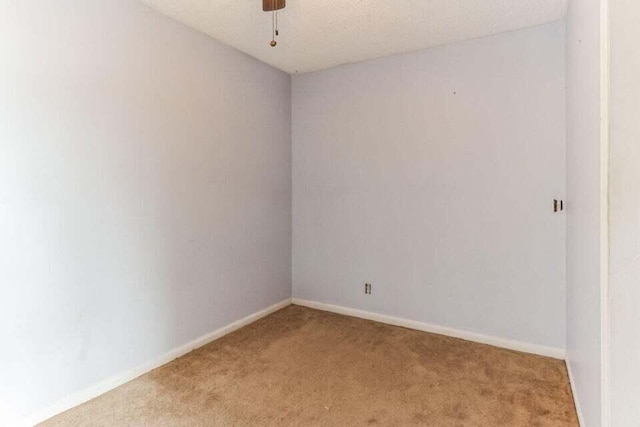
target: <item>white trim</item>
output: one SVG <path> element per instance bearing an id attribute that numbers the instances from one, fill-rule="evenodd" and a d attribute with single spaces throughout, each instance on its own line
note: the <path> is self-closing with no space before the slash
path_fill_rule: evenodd
<path id="1" fill-rule="evenodd" d="M 540 355 L 558 359 L 565 359 L 566 354 L 564 349 L 545 346 L 512 340 L 446 327 L 381 314 L 335 305 L 305 300 L 297 298 L 292 298 L 292 304 L 303 306 L 316 309 L 370 320 L 401 327 L 453 337 L 512 350 Z"/>
<path id="2" fill-rule="evenodd" d="M 610 31 L 609 0 L 601 0 L 600 21 L 600 122 L 600 229 L 600 297 L 601 307 L 600 311 L 601 357 L 600 399 L 601 413 L 601 427 L 609 427 L 611 422 L 610 411 L 610 372 L 609 349 L 609 262 L 609 166 L 610 120 L 610 107 L 609 103 L 610 85 Z"/>
<path id="3" fill-rule="evenodd" d="M 579 401 L 576 386 L 575 388 L 574 378 L 571 366 L 570 360 L 567 358 L 565 361 L 569 379 L 570 384 L 574 403 L 578 419 L 579 426 L 585 426 L 584 418 Z"/>
<path id="4" fill-rule="evenodd" d="M 174 349 L 142 365 L 117 375 L 66 397 L 54 404 L 32 415 L 28 419 L 29 425 L 35 425 L 63 412 L 88 401 L 115 388 L 192 351 L 235 331 L 287 306 L 291 304 L 291 297 L 225 326 Z"/>

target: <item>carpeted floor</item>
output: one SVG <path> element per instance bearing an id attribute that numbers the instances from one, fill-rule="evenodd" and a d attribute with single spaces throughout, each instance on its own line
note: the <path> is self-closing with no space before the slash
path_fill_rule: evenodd
<path id="1" fill-rule="evenodd" d="M 290 306 L 255 323 L 195 351 L 95 399 L 45 422 L 44 426 L 367 426 L 375 425 L 394 426 L 414 425 L 437 426 L 578 426 L 565 366 L 562 361 L 520 353 L 456 339 L 295 306 Z"/>

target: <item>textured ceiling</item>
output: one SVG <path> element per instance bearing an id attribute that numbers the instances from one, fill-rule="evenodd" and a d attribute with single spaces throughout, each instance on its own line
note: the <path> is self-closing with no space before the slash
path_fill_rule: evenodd
<path id="1" fill-rule="evenodd" d="M 390 55 L 527 27 L 562 19 L 565 15 L 568 0 L 287 0 L 287 7 L 279 13 L 280 32 L 277 48 L 270 47 L 271 33 L 271 15 L 262 11 L 262 0 L 140 0 L 152 7 L 231 46 L 275 67 L 290 73 L 307 72 L 331 67 L 337 65 Z"/>

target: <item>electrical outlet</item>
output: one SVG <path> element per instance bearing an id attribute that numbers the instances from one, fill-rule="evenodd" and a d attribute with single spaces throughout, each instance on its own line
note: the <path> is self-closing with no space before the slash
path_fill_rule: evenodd
<path id="1" fill-rule="evenodd" d="M 365 294 L 370 295 L 372 292 L 372 288 L 371 284 L 367 283 L 365 283 Z"/>

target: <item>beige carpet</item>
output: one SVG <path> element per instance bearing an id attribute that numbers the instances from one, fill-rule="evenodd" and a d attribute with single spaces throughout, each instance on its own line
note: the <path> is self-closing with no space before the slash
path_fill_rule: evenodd
<path id="1" fill-rule="evenodd" d="M 46 422 L 45 426 L 346 426 L 370 425 L 401 426 L 407 425 L 450 426 L 578 426 L 565 366 L 562 361 L 510 351 L 488 346 L 295 306 L 290 306 Z"/>

